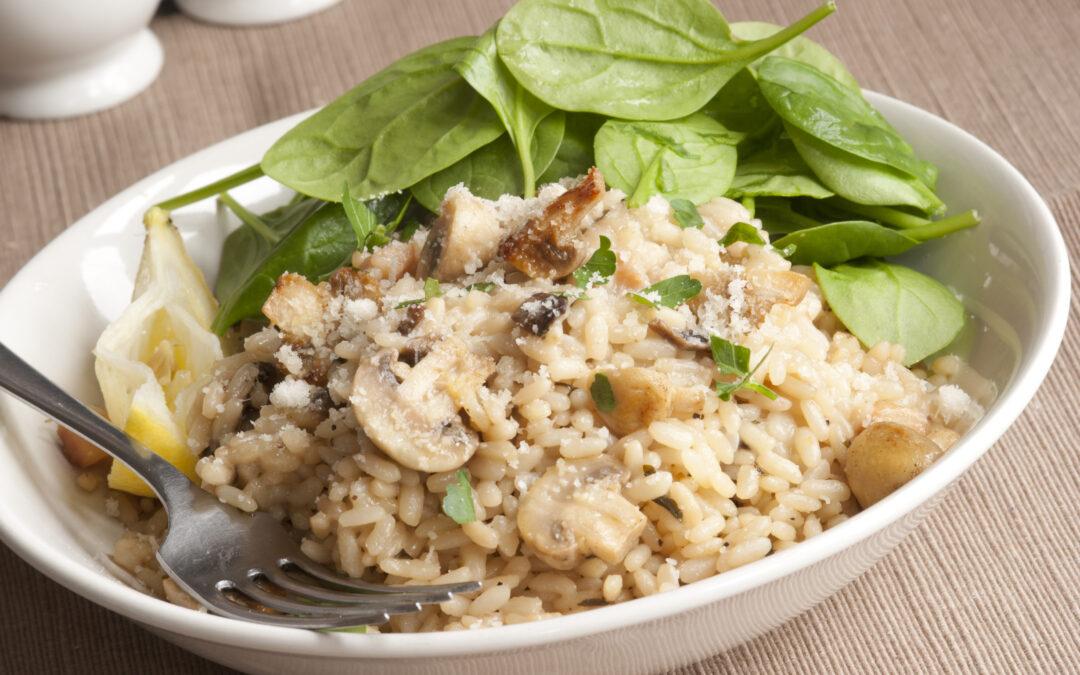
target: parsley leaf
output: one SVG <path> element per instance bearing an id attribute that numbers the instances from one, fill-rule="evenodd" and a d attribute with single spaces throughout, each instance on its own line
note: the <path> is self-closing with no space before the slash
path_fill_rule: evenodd
<path id="1" fill-rule="evenodd" d="M 363 202 L 352 198 L 346 183 L 343 193 L 342 200 L 345 213 L 357 239 L 357 249 L 364 250 L 369 238 L 375 230 L 378 224 L 376 214 Z"/>
<path id="2" fill-rule="evenodd" d="M 747 347 L 734 344 L 714 334 L 710 338 L 710 345 L 713 359 L 721 374 L 735 376 L 736 380 L 729 382 L 717 382 L 715 386 L 717 393 L 722 400 L 726 401 L 730 400 L 733 394 L 740 389 L 748 389 L 756 392 L 772 400 L 777 399 L 777 394 L 765 386 L 750 380 L 753 375 L 761 366 L 771 351 L 771 346 L 753 368 L 750 368 L 750 351 Z"/>
<path id="3" fill-rule="evenodd" d="M 597 373 L 594 378 L 593 382 L 590 386 L 590 393 L 595 404 L 598 410 L 602 412 L 610 412 L 614 410 L 617 404 L 612 387 L 608 378 L 602 373 Z"/>
<path id="4" fill-rule="evenodd" d="M 473 501 L 472 489 L 467 472 L 463 469 L 458 469 L 456 476 L 456 482 L 448 485 L 446 493 L 442 501 L 442 509 L 445 514 L 459 524 L 464 524 L 475 521 L 477 519 Z"/>
<path id="5" fill-rule="evenodd" d="M 482 292 L 489 293 L 496 288 L 496 284 L 493 282 L 477 282 L 466 287 L 466 290 L 472 291 L 473 290 L 477 290 Z"/>
<path id="6" fill-rule="evenodd" d="M 702 288 L 702 284 L 697 280 L 687 275 L 679 275 L 656 283 L 639 291 L 630 293 L 632 299 L 642 304 L 655 308 L 659 306 L 674 308 L 698 295 Z"/>
<path id="7" fill-rule="evenodd" d="M 738 242 L 744 242 L 757 245 L 765 245 L 765 241 L 756 227 L 748 223 L 742 222 L 737 222 L 729 229 L 720 243 L 726 247 Z"/>
<path id="8" fill-rule="evenodd" d="M 703 229 L 704 222 L 695 204 L 687 199 L 677 198 L 669 201 L 672 208 L 676 222 L 681 228 L 686 229 L 692 228 L 697 229 Z"/>
<path id="9" fill-rule="evenodd" d="M 424 299 L 429 300 L 433 298 L 442 296 L 443 295 L 439 281 L 429 276 L 424 283 Z"/>
<path id="10" fill-rule="evenodd" d="M 584 264 L 573 272 L 574 284 L 580 288 L 587 288 L 594 285 L 605 285 L 616 271 L 616 255 L 611 249 L 611 241 L 605 236 L 600 236 L 600 246 Z"/>

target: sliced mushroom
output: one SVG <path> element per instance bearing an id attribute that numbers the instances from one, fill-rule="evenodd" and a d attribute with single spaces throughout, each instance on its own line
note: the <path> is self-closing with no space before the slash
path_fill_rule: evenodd
<path id="1" fill-rule="evenodd" d="M 351 299 L 367 298 L 376 299 L 380 296 L 377 280 L 368 274 L 352 267 L 347 266 L 338 269 L 328 279 L 331 291 L 335 295 L 341 295 Z"/>
<path id="2" fill-rule="evenodd" d="M 627 469 L 609 457 L 601 456 L 586 460 L 560 461 L 535 482 L 521 499 L 517 516 L 518 529 L 522 537 L 540 559 L 555 569 L 564 570 L 571 569 L 587 556 L 594 555 L 610 564 L 618 564 L 638 540 L 648 521 L 637 506 L 622 497 L 621 486 L 629 478 Z"/>
<path id="3" fill-rule="evenodd" d="M 891 422 L 879 422 L 870 425 L 854 438 L 849 447 L 845 470 L 852 493 L 864 509 L 884 498 L 922 472 L 942 454 L 943 450 L 930 438 L 908 427 Z"/>
<path id="4" fill-rule="evenodd" d="M 523 302 L 511 317 L 512 321 L 532 334 L 538 336 L 544 336 L 556 320 L 560 319 L 565 313 L 569 306 L 569 299 L 563 295 L 541 292 L 531 296 Z"/>
<path id="5" fill-rule="evenodd" d="M 417 269 L 417 277 L 433 277 L 440 281 L 450 281 L 480 269 L 496 255 L 500 236 L 500 224 L 496 213 L 490 204 L 462 189 L 450 189 L 440 208 L 440 215 L 431 226 L 423 249 L 420 254 Z"/>
<path id="6" fill-rule="evenodd" d="M 262 312 L 270 322 L 282 332 L 287 340 L 294 343 L 307 343 L 314 337 L 322 335 L 327 329 L 324 314 L 329 298 L 329 285 L 316 286 L 301 275 L 293 273 L 285 273 L 279 278 L 275 287 L 263 305 Z"/>
<path id="7" fill-rule="evenodd" d="M 397 327 L 397 332 L 402 335 L 409 335 L 423 320 L 427 310 L 423 304 L 415 304 L 407 307 L 405 311 L 405 316 L 399 323 Z"/>
<path id="8" fill-rule="evenodd" d="M 593 166 L 583 181 L 550 203 L 539 217 L 532 218 L 505 239 L 499 247 L 499 252 L 511 265 L 531 278 L 555 279 L 568 275 L 579 266 L 584 253 L 577 236 L 581 228 L 583 220 L 604 195 L 605 189 L 603 175 Z"/>
<path id="9" fill-rule="evenodd" d="M 475 392 L 494 369 L 493 361 L 475 356 L 458 339 L 450 338 L 438 343 L 410 369 L 400 382 L 393 372 L 399 365 L 397 351 L 385 350 L 357 368 L 350 400 L 356 418 L 371 442 L 405 467 L 427 472 L 449 471 L 462 466 L 476 451 L 479 441 L 477 434 L 463 422 L 460 414 L 462 387 Z"/>
<path id="10" fill-rule="evenodd" d="M 710 348 L 709 341 L 706 336 L 691 329 L 676 330 L 660 319 L 655 319 L 649 322 L 649 327 L 666 339 L 678 348 L 683 350 L 708 352 Z"/>
<path id="11" fill-rule="evenodd" d="M 618 436 L 624 436 L 647 426 L 654 421 L 670 417 L 673 409 L 673 388 L 665 375 L 650 369 L 635 367 L 631 367 L 603 372 L 610 384 L 615 401 L 615 408 L 609 412 L 596 410 L 608 428 Z"/>
<path id="12" fill-rule="evenodd" d="M 369 253 L 357 252 L 353 254 L 353 266 L 370 279 L 377 280 L 397 281 L 407 274 L 417 273 L 418 261 L 418 247 L 416 243 L 394 240 Z"/>
<path id="13" fill-rule="evenodd" d="M 752 270 L 747 274 L 746 300 L 750 317 L 759 324 L 776 304 L 780 304 L 793 306 L 799 304 L 812 286 L 812 281 L 804 275 L 792 271 L 762 270 Z"/>

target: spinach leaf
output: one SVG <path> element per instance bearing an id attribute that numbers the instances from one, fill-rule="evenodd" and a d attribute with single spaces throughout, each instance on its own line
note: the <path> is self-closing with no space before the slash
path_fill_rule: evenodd
<path id="1" fill-rule="evenodd" d="M 841 61 L 820 44 L 801 35 L 794 38 L 769 54 L 784 57 L 801 62 L 813 67 L 855 91 L 861 91 L 858 82 Z M 741 40 L 759 40 L 779 32 L 784 27 L 769 23 L 753 21 L 734 22 L 730 26 L 733 36 Z M 761 61 L 753 63 L 751 67 L 759 65 Z"/>
<path id="2" fill-rule="evenodd" d="M 807 197 L 819 199 L 831 197 L 833 193 L 822 185 L 799 155 L 793 143 L 787 138 L 777 138 L 773 144 L 739 161 L 727 196 L 735 198 L 773 196 L 792 197 Z"/>
<path id="3" fill-rule="evenodd" d="M 463 183 L 474 195 L 484 198 L 494 200 L 505 194 L 523 195 L 524 185 L 521 169 L 515 158 L 513 145 L 508 135 L 504 135 L 493 142 L 472 153 L 453 165 L 424 179 L 411 188 L 411 192 L 420 203 L 430 210 L 437 212 L 446 193 L 451 187 Z M 530 154 L 534 163 L 534 174 L 539 172 L 551 162 L 562 141 L 565 117 L 561 111 L 556 111 L 542 120 L 532 138 Z"/>
<path id="4" fill-rule="evenodd" d="M 789 258 L 793 264 L 807 265 L 815 263 L 827 267 L 864 257 L 885 257 L 898 255 L 917 245 L 920 242 L 902 233 L 872 222 L 855 220 L 836 222 L 795 231 L 773 242 L 774 247 L 781 249 L 793 245 L 797 248 Z"/>
<path id="5" fill-rule="evenodd" d="M 860 91 L 854 90 L 805 63 L 777 56 L 770 56 L 763 61 L 758 69 L 759 85 L 770 105 L 789 127 L 794 127 L 835 148 L 873 162 L 887 165 L 916 178 L 932 189 L 936 180 L 937 169 L 916 157 L 913 149 L 900 135 L 863 97 Z"/>
<path id="6" fill-rule="evenodd" d="M 793 200 L 785 199 L 764 198 L 755 200 L 755 217 L 761 220 L 763 228 L 772 235 L 789 233 L 802 229 L 816 227 L 826 222 L 793 210 L 792 206 Z"/>
<path id="7" fill-rule="evenodd" d="M 757 228 L 750 224 L 745 222 L 737 222 L 728 229 L 720 243 L 722 246 L 726 247 L 737 242 L 744 242 L 756 245 L 762 246 L 766 243 Z"/>
<path id="8" fill-rule="evenodd" d="M 779 33 L 758 41 L 736 43 L 722 14 L 707 0 L 671 0 L 646 4 L 636 0 L 524 0 L 513 6 L 500 22 L 496 34 L 498 54 L 519 83 L 542 100 L 559 109 L 597 113 L 630 120 L 668 120 L 683 117 L 701 108 L 743 67 L 800 34 L 836 9 L 831 1 Z"/>
<path id="9" fill-rule="evenodd" d="M 801 157 L 825 186 L 837 194 L 854 202 L 869 205 L 895 205 L 910 206 L 927 213 L 938 213 L 944 210 L 945 206 L 929 187 L 922 182 L 894 168 L 838 149 L 811 136 L 792 126 L 785 127 Z"/>
<path id="10" fill-rule="evenodd" d="M 670 308 L 674 308 L 698 295 L 702 288 L 701 282 L 686 275 L 678 275 L 653 284 L 639 291 L 630 293 L 631 299 L 642 304 L 655 308 L 662 306 Z"/>
<path id="11" fill-rule="evenodd" d="M 541 101 L 526 90 L 516 81 L 498 57 L 494 27 L 480 37 L 454 69 L 491 104 L 506 129 L 518 155 L 523 187 L 521 191 L 526 198 L 535 195 L 536 176 L 545 169 L 546 165 L 538 169 L 532 155 L 533 135 L 541 121 L 553 111 L 552 107 Z"/>
<path id="12" fill-rule="evenodd" d="M 228 235 L 223 243 L 214 292 L 216 297 L 223 302 L 232 295 L 237 288 L 243 284 L 275 244 L 259 234 L 248 225 L 243 225 Z M 266 213 L 260 217 L 263 223 L 277 235 L 279 241 L 298 224 L 307 218 L 324 203 L 310 198 L 303 198 Z"/>
<path id="13" fill-rule="evenodd" d="M 565 113 L 565 131 L 560 145 L 553 159 L 538 180 L 540 184 L 552 183 L 568 177 L 572 178 L 585 174 L 594 163 L 594 137 L 606 119 L 601 116 L 583 113 Z"/>
<path id="14" fill-rule="evenodd" d="M 475 508 L 473 501 L 473 491 L 469 479 L 469 475 L 465 469 L 458 469 L 455 482 L 449 484 L 442 502 L 442 509 L 444 513 L 458 524 L 466 524 L 477 520 Z"/>
<path id="15" fill-rule="evenodd" d="M 608 237 L 601 235 L 599 247 L 582 266 L 573 272 L 572 277 L 576 286 L 580 288 L 587 288 L 591 286 L 607 284 L 616 270 L 616 255 L 611 249 L 611 242 Z"/>
<path id="16" fill-rule="evenodd" d="M 596 163 L 609 184 L 627 193 L 629 207 L 641 206 L 653 195 L 663 195 L 669 199 L 682 198 L 698 204 L 720 196 L 726 192 L 735 171 L 737 138 L 716 121 L 704 115 L 696 114 L 683 119 L 669 122 L 639 122 L 610 120 L 601 127 L 595 138 Z"/>
<path id="17" fill-rule="evenodd" d="M 735 344 L 716 335 L 711 335 L 710 340 L 710 349 L 713 360 L 721 374 L 736 377 L 734 381 L 716 382 L 715 388 L 719 397 L 724 401 L 728 401 L 736 391 L 743 388 L 752 390 L 772 400 L 777 399 L 777 394 L 764 385 L 751 381 L 751 378 L 765 361 L 772 349 L 771 346 L 754 367 L 750 369 L 750 351 L 747 347 Z"/>
<path id="18" fill-rule="evenodd" d="M 683 229 L 702 229 L 704 226 L 704 221 L 694 203 L 688 200 L 676 198 L 669 201 L 676 223 Z"/>
<path id="19" fill-rule="evenodd" d="M 602 412 L 612 412 L 618 404 L 608 377 L 602 373 L 596 373 L 590 388 L 591 397 L 598 410 Z"/>
<path id="20" fill-rule="evenodd" d="M 355 233 L 357 242 L 357 249 L 363 249 L 367 244 L 369 238 L 378 224 L 376 215 L 366 204 L 352 198 L 346 185 L 342 197 L 342 202 L 345 213 Z"/>
<path id="21" fill-rule="evenodd" d="M 830 307 L 846 328 L 868 348 L 884 341 L 904 346 L 905 351 L 904 363 L 909 366 L 946 347 L 964 327 L 965 316 L 963 306 L 948 288 L 931 278 L 906 267 L 877 260 L 841 265 L 830 269 L 815 264 L 817 280 Z"/>
<path id="22" fill-rule="evenodd" d="M 318 207 L 283 236 L 280 241 L 258 258 L 246 259 L 247 274 L 238 282 L 239 275 L 234 272 L 234 278 L 228 283 L 233 287 L 229 293 L 218 295 L 221 305 L 210 328 L 220 335 L 239 320 L 260 316 L 262 305 L 273 289 L 279 276 L 286 272 L 298 273 L 313 281 L 321 280 L 348 261 L 357 244 L 356 234 L 341 204 L 320 203 Z"/>
<path id="23" fill-rule="evenodd" d="M 742 68 L 723 87 L 699 112 L 714 119 L 730 130 L 743 135 L 740 145 L 743 149 L 778 126 L 779 119 L 762 93 L 756 78 L 749 68 Z"/>
<path id="24" fill-rule="evenodd" d="M 498 137 L 504 130 L 491 106 L 452 69 L 469 51 L 476 38 L 466 37 L 435 44 L 408 55 L 351 90 L 287 132 L 266 152 L 261 165 L 267 175 L 302 193 L 330 201 L 340 200 L 343 184 L 347 184 L 354 199 L 365 199 L 386 193 L 399 191 L 450 165 Z"/>

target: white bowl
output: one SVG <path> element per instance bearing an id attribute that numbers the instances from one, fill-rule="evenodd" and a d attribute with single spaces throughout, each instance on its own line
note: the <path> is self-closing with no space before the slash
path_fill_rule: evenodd
<path id="1" fill-rule="evenodd" d="M 111 577 L 98 561 L 120 531 L 73 483 L 71 471 L 54 447 L 52 426 L 13 399 L 0 400 L 0 537 L 39 570 L 83 596 L 135 620 L 161 636 L 207 658 L 247 671 L 324 673 L 367 672 L 426 673 L 458 669 L 524 672 L 597 671 L 628 673 L 657 671 L 704 658 L 765 632 L 827 597 L 872 565 L 916 526 L 944 489 L 989 448 L 1022 411 L 1042 381 L 1062 339 L 1069 303 L 1069 270 L 1065 247 L 1052 215 L 1029 183 L 999 155 L 969 134 L 928 113 L 883 95 L 869 97 L 926 158 L 941 166 L 941 193 L 955 210 L 978 207 L 986 219 L 980 227 L 926 247 L 928 253 L 910 257 L 913 264 L 951 284 L 979 316 L 969 355 L 975 367 L 995 380 L 1000 394 L 978 425 L 930 469 L 880 503 L 815 538 L 750 565 L 667 593 L 548 621 L 473 631 L 415 635 L 323 634 L 247 624 L 189 611 L 138 593 Z M 0 339 L 63 386 L 88 400 L 98 397 L 88 354 L 102 328 L 126 306 L 143 238 L 138 217 L 149 204 L 248 165 L 300 116 L 260 127 L 184 159 L 129 188 L 78 222 L 28 263 L 0 295 Z M 207 203 L 179 212 L 175 218 L 199 264 L 213 272 L 223 234 Z M 235 191 L 242 200 L 268 203 L 282 195 L 268 180 Z"/>
<path id="2" fill-rule="evenodd" d="M 176 0 L 183 12 L 199 20 L 217 24 L 235 26 L 274 24 L 298 19 L 321 11 L 339 3 L 342 0 Z"/>
<path id="3" fill-rule="evenodd" d="M 110 107 L 130 98 L 150 85 L 160 72 L 163 56 L 161 45 L 147 27 L 161 0 L 0 0 L 0 115 L 34 119 L 65 117 L 87 113 Z"/>

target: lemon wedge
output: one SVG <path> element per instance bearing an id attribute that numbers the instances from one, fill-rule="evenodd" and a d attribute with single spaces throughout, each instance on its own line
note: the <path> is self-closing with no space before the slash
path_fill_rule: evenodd
<path id="1" fill-rule="evenodd" d="M 220 339 L 208 329 L 218 306 L 202 274 L 190 258 L 180 236 L 164 210 L 154 208 L 145 215 L 146 236 L 131 305 L 102 333 L 95 348 L 95 370 L 110 421 L 193 479 L 194 468 L 200 448 L 188 447 L 187 423 L 199 391 L 208 383 L 214 364 L 223 357 Z M 109 487 L 142 496 L 153 496 L 153 490 L 124 465 L 114 461 L 108 477 Z"/>

